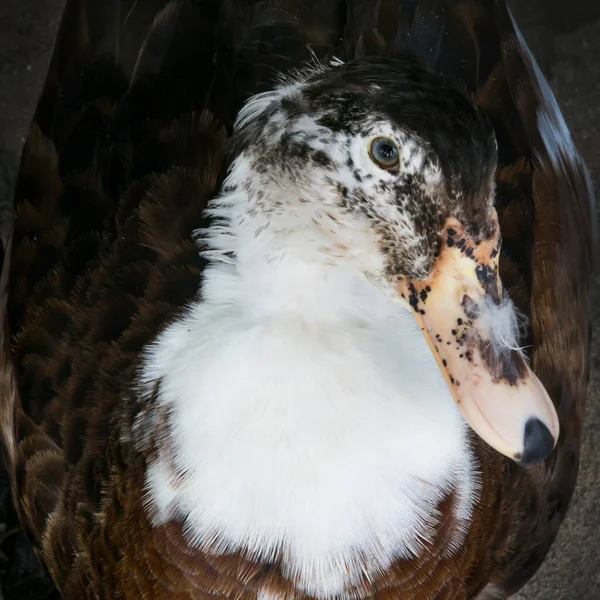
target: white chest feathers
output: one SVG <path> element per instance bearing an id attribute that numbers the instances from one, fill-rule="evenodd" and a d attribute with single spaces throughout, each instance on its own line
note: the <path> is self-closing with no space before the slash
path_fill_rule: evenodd
<path id="1" fill-rule="evenodd" d="M 176 514 L 184 520 L 190 543 L 217 552 L 243 551 L 263 561 L 283 556 L 284 569 L 308 593 L 325 598 L 340 594 L 362 574 L 372 575 L 389 566 L 395 559 L 415 555 L 437 521 L 436 505 L 452 487 L 457 495 L 456 519 L 467 527 L 477 487 L 466 436 L 466 427 L 411 315 L 378 294 L 364 291 L 358 292 L 351 311 L 318 326 L 284 312 L 260 319 L 236 302 L 204 302 L 191 309 L 186 318 L 165 330 L 147 355 L 142 380 L 148 395 L 160 380 L 159 396 L 145 418 L 139 417 L 135 433 L 140 444 L 155 435 L 159 414 L 168 414 L 169 448 L 148 469 L 146 485 L 152 517 L 159 524 Z M 457 543 L 465 530 L 457 532 Z"/>

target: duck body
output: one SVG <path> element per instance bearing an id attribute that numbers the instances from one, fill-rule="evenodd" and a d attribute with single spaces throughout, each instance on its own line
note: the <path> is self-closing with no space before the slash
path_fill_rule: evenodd
<path id="1" fill-rule="evenodd" d="M 4 312 L 2 436 L 17 512 L 64 599 L 105 598 L 288 600 L 343 598 L 504 598 L 514 593 L 537 571 L 556 535 L 575 485 L 588 374 L 589 304 L 593 215 L 590 182 L 550 91 L 502 1 L 276 2 L 134 2 L 128 14 L 120 2 L 68 1 L 46 83 L 25 147 L 17 183 L 14 225 L 3 268 Z M 453 240 L 492 239 L 495 212 L 503 240 L 498 272 L 510 301 L 490 310 L 490 336 L 516 344 L 515 319 L 504 317 L 513 305 L 528 321 L 520 343 L 553 403 L 562 432 L 550 457 L 534 466 L 522 467 L 489 446 L 466 423 L 433 356 L 461 338 L 462 321 L 449 323 L 433 354 L 412 311 L 428 319 L 427 287 L 402 311 L 386 281 L 390 272 L 425 282 L 438 258 L 456 250 Z M 398 175 L 378 172 L 362 151 L 375 132 L 399 143 Z M 448 207 L 470 226 L 468 235 L 443 227 Z"/>

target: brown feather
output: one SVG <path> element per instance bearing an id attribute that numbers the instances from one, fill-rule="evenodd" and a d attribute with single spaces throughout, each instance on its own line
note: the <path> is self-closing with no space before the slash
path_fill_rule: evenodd
<path id="1" fill-rule="evenodd" d="M 566 513 L 576 478 L 589 365 L 589 291 L 592 245 L 592 193 L 585 167 L 576 154 L 555 157 L 540 133 L 537 115 L 540 108 L 556 119 L 502 0 L 258 1 L 123 2 L 117 28 L 118 2 L 107 3 L 106 16 L 92 0 L 69 0 L 46 83 L 23 153 L 17 184 L 13 237 L 3 238 L 5 252 L 0 291 L 2 323 L 0 402 L 3 449 L 18 513 L 64 598 L 255 599 L 260 586 L 287 600 L 308 600 L 283 574 L 277 561 L 261 565 L 241 555 L 215 556 L 186 544 L 180 522 L 152 526 L 143 503 L 144 471 L 151 454 L 139 453 L 121 433 L 131 431 L 136 407 L 134 382 L 141 351 L 165 326 L 175 320 L 199 288 L 204 266 L 191 233 L 206 224 L 202 212 L 222 181 L 229 132 L 239 107 L 250 95 L 271 88 L 276 74 L 311 59 L 311 51 L 321 60 L 411 52 L 463 86 L 487 114 L 495 128 L 499 146 L 497 205 L 504 241 L 500 272 L 510 296 L 530 322 L 527 344 L 532 366 L 547 388 L 558 410 L 563 434 L 547 462 L 525 471 L 472 437 L 483 485 L 466 542 L 452 554 L 438 551 L 451 542 L 453 492 L 441 501 L 437 537 L 429 549 L 413 560 L 400 560 L 373 581 L 362 580 L 354 591 L 374 600 L 475 598 L 490 583 L 509 594 L 520 588 L 540 566 Z"/>

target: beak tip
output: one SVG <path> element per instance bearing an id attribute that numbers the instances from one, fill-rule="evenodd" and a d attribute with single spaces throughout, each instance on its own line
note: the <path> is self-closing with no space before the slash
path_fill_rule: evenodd
<path id="1" fill-rule="evenodd" d="M 533 417 L 527 421 L 524 429 L 523 448 L 523 452 L 518 461 L 522 466 L 532 466 L 545 460 L 551 453 L 554 448 L 556 441 L 549 429 L 540 419 Z"/>

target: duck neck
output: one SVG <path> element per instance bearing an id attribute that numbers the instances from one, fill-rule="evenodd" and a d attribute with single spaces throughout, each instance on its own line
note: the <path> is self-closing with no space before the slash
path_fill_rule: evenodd
<path id="1" fill-rule="evenodd" d="M 209 302 L 220 304 L 237 303 L 258 318 L 266 318 L 283 316 L 321 325 L 340 322 L 357 312 L 357 303 L 372 302 L 378 296 L 382 301 L 388 293 L 382 281 L 383 261 L 372 231 L 358 218 L 352 227 L 342 225 L 332 216 L 316 209 L 313 203 L 303 203 L 287 197 L 271 203 L 275 206 L 285 206 L 283 210 L 261 211 L 249 195 L 240 191 L 241 186 L 224 194 L 216 200 L 209 212 L 216 218 L 211 227 L 203 231 L 204 253 L 209 260 L 203 287 L 203 297 Z"/>

